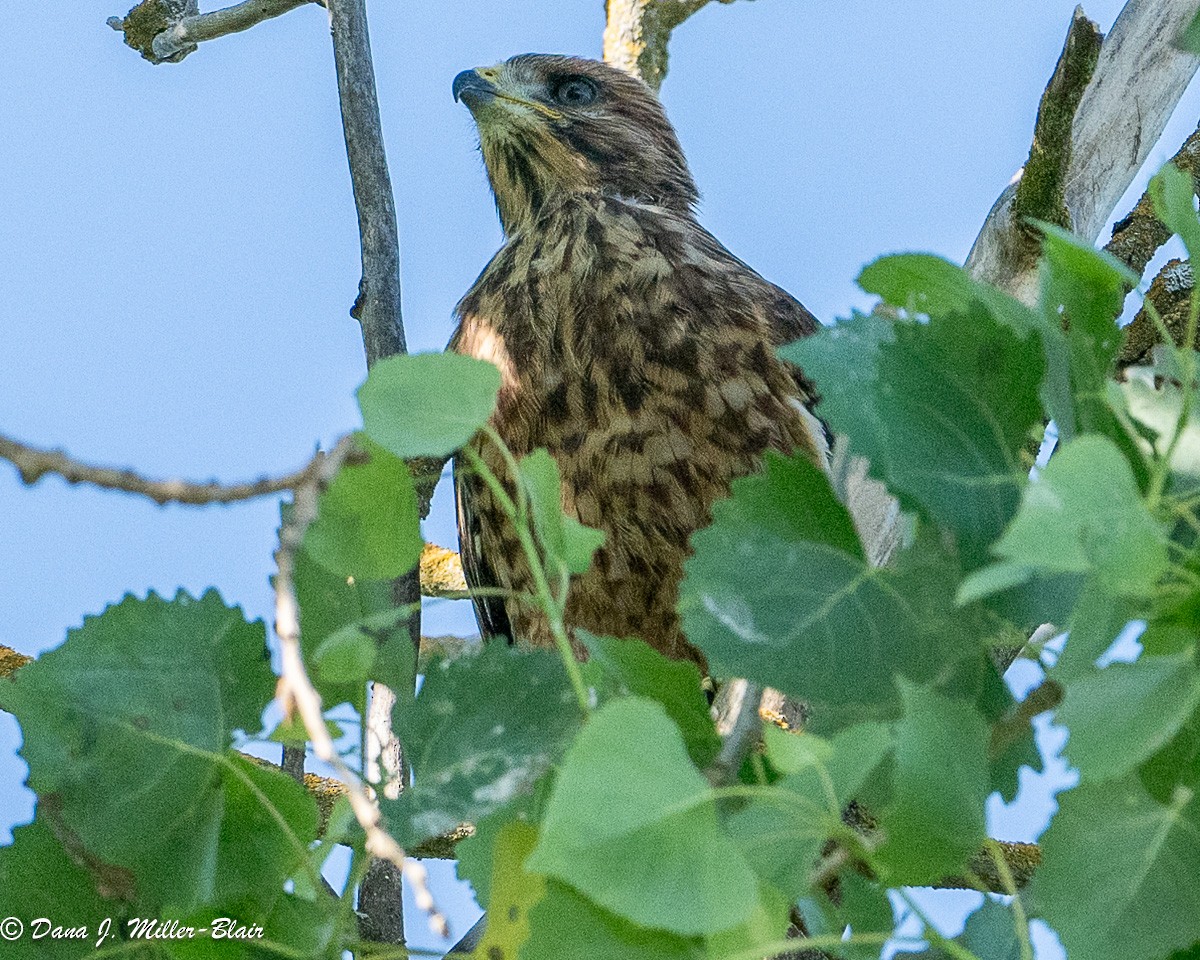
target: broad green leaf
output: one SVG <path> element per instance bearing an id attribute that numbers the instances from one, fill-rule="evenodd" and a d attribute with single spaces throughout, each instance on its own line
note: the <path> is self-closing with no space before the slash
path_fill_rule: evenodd
<path id="1" fill-rule="evenodd" d="M 538 838 L 537 829 L 531 825 L 513 821 L 503 827 L 495 840 L 493 858 L 494 863 L 491 886 L 494 893 L 489 910 L 486 932 L 476 951 L 480 958 L 516 958 L 519 951 L 529 938 L 530 926 L 530 910 L 544 897 L 546 884 L 542 877 L 526 872 L 523 867 Z"/>
<path id="2" fill-rule="evenodd" d="M 496 811 L 527 790 L 558 761 L 583 719 L 558 653 L 544 650 L 520 650 L 500 644 L 487 644 L 479 652 L 429 666 L 418 698 L 395 712 L 394 725 L 413 770 L 413 784 L 396 800 L 383 803 L 392 831 L 406 843 L 436 835 Z"/>
<path id="3" fill-rule="evenodd" d="M 489 908 L 496 856 L 495 847 L 501 835 L 510 824 L 518 823 L 534 829 L 540 820 L 553 785 L 553 775 L 549 772 L 530 791 L 519 794 L 508 803 L 494 812 L 476 820 L 474 833 L 461 841 L 455 846 L 456 872 L 459 879 L 470 883 L 478 904 L 485 910 Z"/>
<path id="4" fill-rule="evenodd" d="M 1156 215 L 1171 232 L 1180 236 L 1192 261 L 1200 257 L 1200 222 L 1195 209 L 1196 190 L 1192 176 L 1168 162 L 1151 181 L 1148 189 L 1153 202 Z"/>
<path id="5" fill-rule="evenodd" d="M 892 749 L 892 737 L 886 725 L 866 723 L 847 728 L 828 741 L 808 733 L 797 735 L 767 729 L 767 749 L 773 765 L 789 773 L 729 819 L 727 827 L 756 873 L 793 899 L 808 892 L 810 879 L 826 841 L 842 827 L 841 812 L 879 768 Z"/>
<path id="6" fill-rule="evenodd" d="M 1068 955 L 1098 960 L 1155 960 L 1200 941 L 1200 885 L 1191 881 L 1200 874 L 1200 802 L 1194 790 L 1178 787 L 1168 804 L 1160 804 L 1148 794 L 1135 775 L 1101 784 L 1085 784 L 1058 796 L 1059 810 L 1041 841 L 1043 861 L 1033 881 L 1032 894 L 1035 911 L 1057 930 Z"/>
<path id="7" fill-rule="evenodd" d="M 702 689 L 700 671 L 693 662 L 668 659 L 639 640 L 626 640 L 580 635 L 590 655 L 583 669 L 588 685 L 596 690 L 602 703 L 618 697 L 633 695 L 657 700 L 680 730 L 693 763 L 702 768 L 713 760 L 720 747 L 720 739 L 716 731 L 707 699 Z"/>
<path id="8" fill-rule="evenodd" d="M 295 555 L 293 579 L 300 607 L 301 645 L 306 658 L 309 662 L 324 642 L 336 633 L 372 616 L 388 617 L 396 614 L 390 581 L 356 579 L 335 574 L 309 556 L 302 548 Z M 361 683 L 328 683 L 313 669 L 312 678 L 326 707 L 348 701 L 361 711 L 364 707 L 365 689 Z M 385 645 L 390 650 L 394 644 L 406 643 L 411 647 L 406 624 L 398 624 Z M 381 659 L 384 664 L 395 663 L 395 657 L 385 654 Z M 400 683 L 396 688 L 398 692 L 406 688 Z"/>
<path id="9" fill-rule="evenodd" d="M 1164 804 L 1169 803 L 1176 790 L 1181 787 L 1191 790 L 1200 790 L 1200 710 L 1186 720 L 1172 740 L 1160 749 L 1142 765 L 1138 772 L 1142 784 L 1155 800 Z"/>
<path id="10" fill-rule="evenodd" d="M 1011 583 L 1032 577 L 1035 572 L 1090 574 L 1101 587 L 1119 596 L 1147 596 L 1168 567 L 1167 548 L 1161 529 L 1142 502 L 1134 476 L 1124 456 L 1109 439 L 1088 434 L 1066 444 L 1051 460 L 1038 479 L 1026 488 L 1018 514 L 994 548 Z M 972 577 L 964 587 L 967 596 L 975 595 L 980 581 Z M 995 586 L 995 569 L 979 576 L 994 578 L 988 586 Z"/>
<path id="11" fill-rule="evenodd" d="M 409 631 L 409 610 L 393 609 L 369 615 L 340 628 L 324 639 L 313 653 L 312 662 L 316 675 L 327 690 L 347 685 L 357 692 L 369 680 L 379 680 L 402 697 L 410 696 L 415 682 L 416 653 Z"/>
<path id="12" fill-rule="evenodd" d="M 225 752 L 235 729 L 258 730 L 260 714 L 275 688 L 261 622 L 247 623 L 239 609 L 226 607 L 214 590 L 197 600 L 181 592 L 172 602 L 151 594 L 145 601 L 130 597 L 69 633 L 65 644 L 22 669 L 0 694 L 21 722 L 25 739 L 22 752 L 30 767 L 30 785 L 43 799 L 52 796 L 57 823 L 78 839 L 80 853 L 132 871 L 142 900 L 188 910 L 206 900 L 216 888 L 257 889 L 269 876 L 280 884 L 304 858 L 317 821 L 310 797 L 283 775 L 250 767 Z M 241 837 L 235 822 L 258 822 L 263 849 L 246 861 L 246 849 L 259 843 Z M 298 843 L 287 841 L 281 823 L 266 808 L 287 809 L 284 819 Z"/>
<path id="13" fill-rule="evenodd" d="M 925 254 L 903 254 L 883 257 L 868 265 L 858 279 L 860 286 L 868 292 L 875 293 L 894 306 L 936 316 L 955 313 L 968 314 L 975 303 L 984 305 L 994 318 L 1023 340 L 1031 330 L 1039 333 L 1045 354 L 1045 372 L 1039 392 L 1047 417 L 1072 424 L 1074 417 L 1070 378 L 1070 362 L 1065 334 L 1057 316 L 1050 319 L 996 288 L 974 280 L 964 268 L 938 257 Z"/>
<path id="14" fill-rule="evenodd" d="M 548 880 L 545 894 L 531 909 L 529 915 L 529 939 L 521 949 L 518 960 L 654 960 L 706 960 L 702 939 L 685 937 L 658 930 L 648 930 L 610 912 L 558 881 Z"/>
<path id="15" fill-rule="evenodd" d="M 969 313 L 976 303 L 983 304 L 994 317 L 1023 339 L 1031 331 L 1043 332 L 1043 325 L 1036 312 L 997 288 L 975 281 L 963 267 L 936 255 L 913 253 L 883 256 L 868 264 L 859 275 L 857 282 L 864 291 L 878 295 L 888 304 L 915 313 L 937 316 Z"/>
<path id="16" fill-rule="evenodd" d="M 976 709 L 968 703 L 901 681 L 905 714 L 897 729 L 893 801 L 880 815 L 880 825 L 887 840 L 874 859 L 890 885 L 923 885 L 960 872 L 969 858 L 979 850 L 985 838 L 984 806 L 989 789 L 987 758 L 988 728 Z"/>
<path id="17" fill-rule="evenodd" d="M 818 411 L 837 430 L 849 435 L 853 449 L 870 457 L 872 471 L 906 507 L 914 508 L 956 534 L 966 565 L 979 565 L 987 548 L 1015 512 L 1027 471 L 1019 458 L 1030 431 L 1043 418 L 1038 393 L 1044 366 L 1039 336 L 1021 338 L 975 301 L 968 312 L 937 316 L 928 323 L 898 322 L 892 326 L 892 342 L 861 336 L 845 337 L 823 345 L 839 328 L 823 332 L 788 349 L 814 379 L 824 399 Z M 855 320 L 855 326 L 872 327 Z"/>
<path id="18" fill-rule="evenodd" d="M 715 676 L 749 677 L 810 703 L 818 733 L 863 720 L 891 719 L 901 712 L 894 679 L 898 674 L 918 682 L 931 680 L 957 659 L 982 657 L 981 639 L 972 636 L 972 613 L 953 608 L 952 595 L 959 576 L 956 566 L 924 539 L 899 555 L 894 568 L 881 569 L 824 544 L 783 539 L 758 527 L 718 521 L 693 536 L 694 556 L 686 563 L 679 608 L 688 640 L 706 653 Z M 847 669 L 847 656 L 853 657 L 854 669 Z"/>
<path id="19" fill-rule="evenodd" d="M 1071 387 L 1074 398 L 1072 408 L 1049 411 L 1057 423 L 1060 441 L 1067 442 L 1083 431 L 1101 432 L 1121 444 L 1126 453 L 1136 460 L 1132 439 L 1128 438 L 1105 400 L 1107 384 L 1124 336 L 1116 325 L 1127 289 L 1137 285 L 1140 278 L 1114 257 L 1053 224 L 1038 223 L 1043 235 L 1043 255 L 1040 268 L 1041 284 L 1040 303 L 1047 325 L 1065 323 Z M 1142 466 L 1135 461 L 1139 481 L 1144 479 Z"/>
<path id="20" fill-rule="evenodd" d="M 488 419 L 494 409 L 500 386 L 500 371 L 492 363 L 452 353 L 398 355 L 376 362 L 357 394 L 367 436 L 400 458 L 445 456 L 461 448 Z"/>
<path id="21" fill-rule="evenodd" d="M 876 935 L 881 938 L 878 942 L 869 944 L 845 944 L 836 948 L 827 948 L 821 952 L 850 960 L 878 960 L 888 936 L 894 929 L 893 910 L 885 887 L 863 876 L 854 869 L 844 869 L 837 879 L 837 903 L 831 902 L 827 890 L 819 890 L 797 902 L 810 936 L 842 936 L 848 926 L 851 932 L 861 937 Z"/>
<path id="22" fill-rule="evenodd" d="M 633 697 L 610 703 L 594 713 L 563 760 L 543 824 L 541 838 L 525 868 L 565 882 L 596 903 L 638 925 L 685 935 L 713 934 L 748 921 L 759 905 L 754 877 L 731 840 L 720 829 L 709 785 L 688 758 L 682 737 L 659 703 Z"/>
<path id="23" fill-rule="evenodd" d="M 879 458 L 881 449 L 879 441 L 885 434 L 875 394 L 878 365 L 882 348 L 894 341 L 896 325 L 880 316 L 855 313 L 852 318 L 823 329 L 811 336 L 780 348 L 779 356 L 803 369 L 808 377 L 816 382 L 821 396 L 819 413 L 823 420 L 849 437 L 853 452 L 874 461 Z"/>
<path id="24" fill-rule="evenodd" d="M 1143 656 L 1133 664 L 1118 663 L 1072 678 L 1065 686 L 1065 700 L 1057 712 L 1057 720 L 1071 731 L 1065 753 L 1089 784 L 1127 774 L 1167 743 L 1200 705 L 1200 673 L 1192 650 L 1172 656 Z"/>
<path id="25" fill-rule="evenodd" d="M 778 943 L 782 932 L 789 929 L 791 903 L 782 893 L 765 884 L 759 884 L 759 905 L 747 921 L 736 927 L 710 935 L 704 939 L 708 960 L 724 960 L 728 957 L 743 955 L 757 947 L 766 954 L 766 948 Z"/>
<path id="26" fill-rule="evenodd" d="M 563 512 L 560 479 L 556 461 L 543 449 L 539 449 L 521 459 L 518 465 L 521 481 L 529 499 L 534 529 L 546 556 L 546 563 L 553 575 L 560 570 L 575 574 L 585 573 L 590 565 L 594 553 L 604 542 L 604 532 L 586 526 Z"/>
<path id="27" fill-rule="evenodd" d="M 17 919 L 22 925 L 24 934 L 4 944 L 5 960 L 75 960 L 89 952 L 105 929 L 101 925 L 107 917 L 109 930 L 116 936 L 124 931 L 124 915 L 130 906 L 117 898 L 129 892 L 134 880 L 125 870 L 98 862 L 91 865 L 94 874 L 75 863 L 40 816 L 33 823 L 15 827 L 11 844 L 0 848 L 0 917 Z M 45 924 L 34 925 L 39 918 L 64 927 L 86 927 L 90 935 L 86 941 L 62 940 L 44 934 L 35 940 L 34 936 Z M 106 889 L 112 899 L 104 900 L 97 891 L 97 885 Z M 13 920 L 5 920 L 4 933 L 8 933 Z"/>
<path id="28" fill-rule="evenodd" d="M 1151 430 L 1157 436 L 1153 444 L 1143 440 L 1140 445 L 1147 454 L 1152 453 L 1159 458 L 1165 457 L 1177 424 L 1183 416 L 1184 395 L 1179 386 L 1168 381 L 1156 387 L 1155 383 L 1156 367 L 1136 367 L 1126 370 L 1126 380 L 1120 387 L 1128 413 L 1135 421 Z M 1191 403 L 1192 411 L 1171 456 L 1168 490 L 1179 496 L 1187 496 L 1200 492 L 1200 418 L 1196 414 L 1200 398 L 1194 394 Z"/>
<path id="29" fill-rule="evenodd" d="M 1024 766 L 1036 772 L 1042 772 L 1044 766 L 1035 731 L 1031 721 L 1027 719 L 1020 729 L 1006 737 L 1006 745 L 995 754 L 989 745 L 989 792 L 998 792 L 1005 803 L 1010 804 L 1015 801 L 1020 787 L 1020 771 Z M 1018 708 L 1018 703 L 993 665 L 989 662 L 986 666 L 985 682 L 975 702 L 988 725 L 993 725 L 1011 716 Z"/>
<path id="30" fill-rule="evenodd" d="M 990 899 L 985 899 L 983 905 L 968 917 L 963 933 L 952 940 L 979 960 L 1019 960 L 1021 953 L 1021 944 L 1016 932 L 1015 917 L 1009 905 Z M 903 952 L 895 954 L 896 960 L 951 960 L 952 954 L 940 947 L 935 946 L 919 953 Z"/>
<path id="31" fill-rule="evenodd" d="M 1016 920 L 1010 905 L 986 898 L 983 905 L 968 917 L 963 933 L 957 940 L 979 960 L 1020 960 L 1021 946 L 1017 933 Z"/>
<path id="32" fill-rule="evenodd" d="M 854 557 L 863 558 L 864 553 L 849 512 L 836 498 L 827 474 L 802 456 L 785 457 L 773 451 L 767 451 L 761 471 L 733 481 L 731 496 L 716 503 L 713 508 L 714 521 L 723 524 L 767 531 L 783 538 L 823 543 Z"/>
<path id="33" fill-rule="evenodd" d="M 390 579 L 405 573 L 419 561 L 422 547 L 416 498 L 409 471 L 402 461 L 364 437 L 359 437 L 370 458 L 366 463 L 344 465 L 320 499 L 318 516 L 305 533 L 304 547 L 310 556 L 338 576 L 372 580 Z"/>

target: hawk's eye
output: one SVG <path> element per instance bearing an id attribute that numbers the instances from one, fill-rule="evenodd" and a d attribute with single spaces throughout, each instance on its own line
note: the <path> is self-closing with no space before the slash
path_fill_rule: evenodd
<path id="1" fill-rule="evenodd" d="M 596 98 L 598 91 L 596 83 L 586 76 L 570 76 L 558 80 L 552 87 L 551 94 L 554 101 L 565 106 L 581 106 L 589 104 Z"/>

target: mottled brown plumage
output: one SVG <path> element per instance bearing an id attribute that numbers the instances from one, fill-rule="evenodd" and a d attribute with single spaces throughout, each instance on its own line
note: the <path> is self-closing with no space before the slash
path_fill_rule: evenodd
<path id="1" fill-rule="evenodd" d="M 450 349 L 497 363 L 504 383 L 492 425 L 517 456 L 545 446 L 560 465 L 565 511 L 607 535 L 591 569 L 571 582 L 566 611 L 568 626 L 614 636 L 639 637 L 669 656 L 700 658 L 683 638 L 675 608 L 690 535 L 709 521 L 712 503 L 728 494 L 731 480 L 756 469 L 765 450 L 802 451 L 819 462 L 826 452 L 821 426 L 805 409 L 813 398 L 800 373 L 777 359 L 774 347 L 814 331 L 816 322 L 798 302 L 730 254 L 693 216 L 696 190 L 673 130 L 654 95 L 639 80 L 592 60 L 525 54 L 492 68 L 460 73 L 454 88 L 476 118 L 482 151 L 505 233 L 504 244 L 457 307 L 459 322 Z M 457 463 L 461 547 L 469 584 L 529 593 L 528 571 L 514 533 L 487 489 Z M 503 634 L 538 645 L 551 643 L 547 623 L 532 604 L 475 597 L 483 635 Z M 495 446 L 478 438 L 474 447 L 502 479 L 508 472 Z"/>

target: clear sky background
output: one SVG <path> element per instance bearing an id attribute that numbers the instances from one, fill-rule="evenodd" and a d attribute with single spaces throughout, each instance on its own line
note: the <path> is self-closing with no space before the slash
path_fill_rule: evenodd
<path id="1" fill-rule="evenodd" d="M 358 239 L 339 119 L 326 16 L 316 5 L 204 46 L 182 64 L 151 67 L 103 24 L 124 0 L 41 0 L 35 13 L 0 39 L 0 430 L 35 444 L 61 446 L 82 459 L 136 467 L 149 475 L 231 480 L 290 470 L 357 423 L 353 394 L 365 371 L 358 325 L 347 316 L 358 282 Z M 703 194 L 701 219 L 734 253 L 800 298 L 825 322 L 868 303 L 852 282 L 863 264 L 886 251 L 929 250 L 961 262 L 994 199 L 1026 156 L 1038 99 L 1061 47 L 1074 3 L 1067 0 L 885 2 L 881 0 L 747 0 L 705 9 L 675 33 L 663 96 Z M 467 111 L 450 99 L 450 81 L 458 71 L 529 51 L 600 55 L 602 0 L 370 0 L 371 32 L 401 229 L 405 322 L 411 350 L 441 350 L 451 331 L 451 309 L 496 248 L 500 236 Z M 274 500 L 226 508 L 166 507 L 48 479 L 28 490 L 0 464 L 0 642 L 32 655 L 61 643 L 67 629 L 125 595 L 211 587 L 270 623 L 272 555 L 278 508 Z M 33 815 L 15 721 L 0 713 L 0 841 Z M 1065 782 L 1060 769 L 1026 788 L 1017 810 L 993 809 L 993 832 L 1005 839 L 1033 839 L 1045 825 L 1051 788 Z M 1200 116 L 1200 96 L 1192 89 L 1147 166 L 1147 175 L 1172 154 Z M 475 632 L 466 604 L 429 604 L 425 632 Z M 425 532 L 436 542 L 454 545 L 452 504 L 444 488 Z M 435 875 L 461 931 L 474 916 L 444 867 Z M 1086 12 L 1108 30 L 1121 0 L 1091 0 Z M 419 916 L 409 913 L 415 943 L 427 942 Z M 938 910 L 953 931 L 953 904 Z"/>

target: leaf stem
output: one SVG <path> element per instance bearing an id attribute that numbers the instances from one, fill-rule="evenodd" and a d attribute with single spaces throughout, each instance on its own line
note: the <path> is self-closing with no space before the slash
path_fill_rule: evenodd
<path id="1" fill-rule="evenodd" d="M 534 581 L 536 597 L 548 620 L 551 632 L 581 709 L 586 717 L 591 714 L 591 698 L 566 630 L 562 606 L 555 597 L 549 583 L 544 565 L 530 529 L 525 511 L 516 504 L 497 477 L 476 450 L 467 445 L 462 451 L 479 477 L 483 480 L 514 526 Z M 520 489 L 520 478 L 515 459 L 501 438 L 488 426 L 483 431 L 497 447 L 508 464 L 514 482 Z M 519 499 L 524 500 L 524 491 L 521 490 Z"/>

